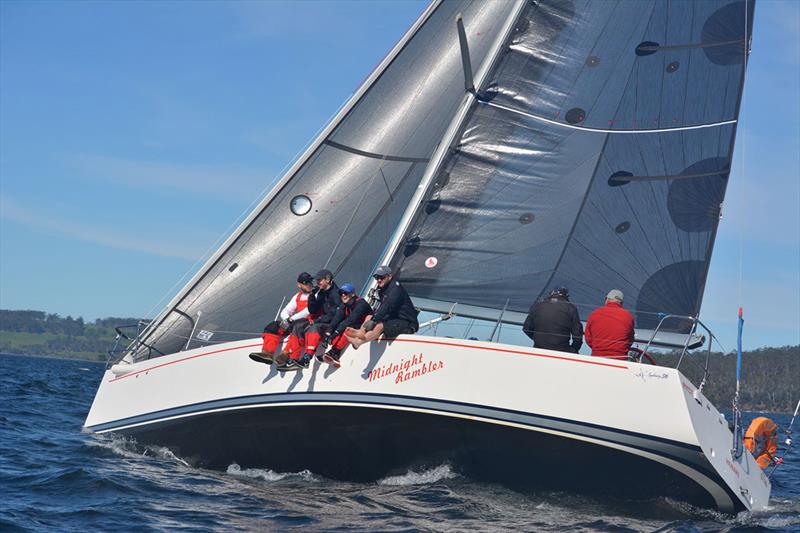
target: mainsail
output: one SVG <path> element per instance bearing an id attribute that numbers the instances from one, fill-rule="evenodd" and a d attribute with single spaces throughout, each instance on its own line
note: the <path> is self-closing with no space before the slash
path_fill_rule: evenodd
<path id="1" fill-rule="evenodd" d="M 252 337 L 274 316 L 283 299 L 292 293 L 297 272 L 327 267 L 338 274 L 339 279 L 358 283 L 367 278 L 402 216 L 432 153 L 463 96 L 463 79 L 455 19 L 461 13 L 469 36 L 473 60 L 480 63 L 514 9 L 514 3 L 474 1 L 434 2 L 359 89 L 341 111 L 249 217 L 141 335 L 135 347 L 137 358 L 176 352 L 187 347 Z"/>
<path id="2" fill-rule="evenodd" d="M 541 0 L 527 5 L 486 86 L 482 87 L 447 157 L 442 162 L 392 260 L 416 303 L 429 310 L 446 310 L 456 301 L 459 307 L 519 314 L 555 286 L 567 286 L 584 319 L 611 288 L 621 289 L 636 318 L 637 328 L 654 329 L 663 314 L 695 316 L 699 310 L 730 169 L 752 24 L 753 2 L 736 0 L 661 1 L 651 0 Z M 687 333 L 692 323 L 674 319 L 663 324 L 668 331 Z"/>

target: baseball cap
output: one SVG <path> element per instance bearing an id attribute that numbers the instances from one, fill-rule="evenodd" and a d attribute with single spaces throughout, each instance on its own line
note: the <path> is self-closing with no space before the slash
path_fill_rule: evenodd
<path id="1" fill-rule="evenodd" d="M 355 293 L 355 289 L 353 285 L 349 283 L 345 283 L 343 284 L 342 284 L 339 290 L 339 294 L 351 294 Z"/>
<path id="2" fill-rule="evenodd" d="M 392 274 L 392 271 L 390 267 L 385 265 L 383 265 L 378 267 L 375 271 L 374 276 L 378 276 L 380 277 L 387 276 Z"/>
<path id="3" fill-rule="evenodd" d="M 613 289 L 607 294 L 606 299 L 609 300 L 615 300 L 621 302 L 623 302 L 624 297 L 623 292 L 617 289 Z"/>
<path id="4" fill-rule="evenodd" d="M 322 279 L 328 277 L 333 278 L 333 273 L 329 270 L 325 269 L 321 269 L 315 274 L 314 279 L 318 279 L 316 280 Z"/>
<path id="5" fill-rule="evenodd" d="M 313 279 L 310 274 L 306 272 L 303 272 L 298 275 L 297 282 L 303 284 L 312 283 Z"/>
<path id="6" fill-rule="evenodd" d="M 556 297 L 560 296 L 561 297 L 568 298 L 569 296 L 569 291 L 567 287 L 558 287 L 553 289 L 550 294 L 550 297 Z"/>

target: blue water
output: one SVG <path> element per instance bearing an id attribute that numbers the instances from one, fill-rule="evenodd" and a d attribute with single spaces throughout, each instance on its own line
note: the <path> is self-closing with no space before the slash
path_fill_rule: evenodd
<path id="1" fill-rule="evenodd" d="M 500 486 L 476 482 L 457 474 L 446 464 L 421 472 L 412 472 L 366 484 L 336 482 L 319 477 L 312 472 L 278 473 L 267 470 L 244 470 L 233 464 L 224 472 L 192 468 L 165 448 L 141 447 L 122 439 L 81 433 L 81 427 L 102 374 L 103 365 L 79 361 L 0 355 L 0 531 L 197 531 L 268 530 L 429 531 L 561 531 L 800 531 L 800 444 L 773 477 L 772 506 L 765 512 L 728 515 L 664 499 L 643 503 L 603 502 L 562 493 L 521 494 Z M 781 428 L 789 419 L 784 415 L 773 415 Z"/>

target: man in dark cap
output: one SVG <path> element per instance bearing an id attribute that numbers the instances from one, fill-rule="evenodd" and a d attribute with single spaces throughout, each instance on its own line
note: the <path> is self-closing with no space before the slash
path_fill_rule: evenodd
<path id="1" fill-rule="evenodd" d="M 330 330 L 330 325 L 334 318 L 341 303 L 339 288 L 333 280 L 333 273 L 326 269 L 321 269 L 314 277 L 316 285 L 308 300 L 308 308 L 312 323 L 305 333 L 304 343 L 305 347 L 302 355 L 297 362 L 300 368 L 308 368 L 312 359 L 315 355 L 323 336 L 327 337 Z"/>
<path id="2" fill-rule="evenodd" d="M 248 355 L 254 361 L 271 365 L 275 359 L 275 354 L 279 346 L 281 346 L 283 337 L 288 334 L 296 327 L 307 328 L 309 312 L 307 308 L 309 297 L 313 289 L 313 278 L 309 273 L 303 272 L 298 275 L 297 282 L 298 293 L 290 299 L 286 306 L 281 310 L 278 320 L 271 322 L 264 328 L 262 337 L 263 341 L 261 352 L 254 352 Z M 296 352 L 295 358 L 299 356 L 300 345 L 289 340 L 286 354 L 281 354 L 283 360 L 278 361 L 278 365 L 285 366 L 288 358 L 292 352 Z"/>
<path id="3" fill-rule="evenodd" d="M 583 328 L 576 306 L 569 302 L 569 290 L 565 287 L 560 287 L 553 290 L 547 298 L 532 305 L 523 326 L 523 332 L 534 341 L 534 347 L 565 352 L 578 353 L 582 345 Z"/>
<path id="4" fill-rule="evenodd" d="M 374 277 L 377 282 L 377 296 L 380 303 L 378 309 L 370 319 L 366 320 L 359 330 L 350 329 L 344 333 L 355 350 L 364 343 L 375 340 L 382 334 L 387 338 L 393 339 L 401 334 L 414 334 L 418 329 L 417 312 L 408 294 L 398 281 L 394 279 L 391 268 L 387 266 L 380 266 L 375 270 Z"/>

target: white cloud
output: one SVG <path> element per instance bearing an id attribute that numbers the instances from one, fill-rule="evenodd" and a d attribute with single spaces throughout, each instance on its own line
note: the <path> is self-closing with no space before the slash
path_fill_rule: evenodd
<path id="1" fill-rule="evenodd" d="M 201 246 L 188 244 L 182 240 L 178 242 L 166 242 L 149 238 L 143 238 L 137 235 L 125 235 L 116 230 L 112 230 L 106 227 L 93 226 L 69 219 L 45 214 L 46 210 L 40 207 L 36 209 L 27 208 L 16 203 L 6 197 L 0 196 L 0 218 L 49 232 L 74 238 L 82 241 L 123 250 L 146 253 L 161 256 L 192 260 L 196 260 L 202 256 L 205 249 Z"/>

